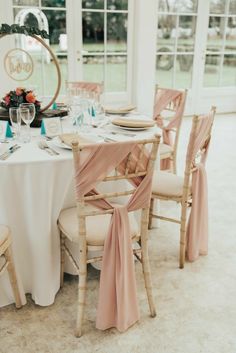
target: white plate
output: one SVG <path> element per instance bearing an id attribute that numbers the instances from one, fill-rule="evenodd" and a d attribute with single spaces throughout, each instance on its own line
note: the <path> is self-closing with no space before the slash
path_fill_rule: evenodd
<path id="1" fill-rule="evenodd" d="M 152 128 L 150 127 L 130 127 L 120 126 L 116 125 L 117 127 L 123 130 L 136 131 L 141 131 L 146 130 Z"/>
<path id="2" fill-rule="evenodd" d="M 59 136 L 55 136 L 57 137 L 53 138 L 51 142 L 57 147 L 65 149 L 72 150 L 72 147 L 64 143 L 60 140 Z M 100 137 L 94 134 L 84 134 L 84 138 L 85 137 L 92 143 L 97 143 L 105 141 Z"/>

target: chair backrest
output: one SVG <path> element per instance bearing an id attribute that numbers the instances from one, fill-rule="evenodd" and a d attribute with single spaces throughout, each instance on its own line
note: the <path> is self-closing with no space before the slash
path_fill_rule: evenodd
<path id="1" fill-rule="evenodd" d="M 130 196 L 129 202 L 134 197 L 136 202 L 141 193 L 135 193 L 144 180 L 151 182 L 155 160 L 160 139 L 158 135 L 154 138 L 136 141 L 104 143 L 81 146 L 76 142 L 72 142 L 75 172 L 76 194 L 79 221 L 80 235 L 80 240 L 86 247 L 85 230 L 85 217 L 101 214 L 114 214 L 114 208 L 109 201 L 112 199 L 112 203 L 124 196 Z M 99 193 L 95 188 L 100 182 L 112 182 L 117 182 L 117 188 L 115 192 Z M 91 203 L 99 209 L 95 211 L 89 211 L 84 208 L 85 203 Z M 129 189 L 124 190 L 124 185 L 120 186 L 120 180 L 128 180 L 132 185 Z M 143 195 L 142 197 L 151 197 L 151 183 L 150 185 L 150 195 Z M 121 191 L 118 190 L 120 187 Z"/>
<path id="2" fill-rule="evenodd" d="M 66 81 L 66 88 L 75 90 L 76 93 L 76 90 L 79 96 L 80 91 L 84 91 L 91 92 L 95 93 L 98 97 L 99 99 L 104 90 L 104 84 L 102 83 L 93 82 L 79 81 Z"/>
<path id="3" fill-rule="evenodd" d="M 173 145 L 174 151 L 176 151 L 179 138 L 179 134 L 186 101 L 187 94 L 187 90 L 182 91 L 173 89 L 163 88 L 157 86 L 154 104 L 153 118 L 157 121 L 157 125 L 162 128 L 164 127 L 168 129 L 174 135 L 173 140 Z"/>
<path id="4" fill-rule="evenodd" d="M 185 168 L 185 172 L 184 187 L 185 191 L 189 190 L 190 185 L 191 175 L 196 169 L 200 163 L 205 164 L 208 152 L 209 144 L 210 144 L 212 127 L 216 110 L 216 108 L 212 107 L 210 112 L 206 115 L 200 116 L 194 116 L 193 119 L 191 131 L 187 150 Z"/>

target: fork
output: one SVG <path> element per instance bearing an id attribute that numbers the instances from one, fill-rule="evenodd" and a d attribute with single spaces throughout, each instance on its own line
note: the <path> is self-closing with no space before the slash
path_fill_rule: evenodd
<path id="1" fill-rule="evenodd" d="M 58 155 L 61 154 L 49 146 L 46 142 L 47 141 L 42 140 L 41 139 L 38 143 L 39 148 L 43 150 L 44 150 L 51 155 Z"/>

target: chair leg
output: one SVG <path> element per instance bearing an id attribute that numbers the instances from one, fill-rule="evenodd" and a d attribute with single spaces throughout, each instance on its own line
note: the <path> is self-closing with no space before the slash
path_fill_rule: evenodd
<path id="1" fill-rule="evenodd" d="M 21 308 L 22 306 L 18 284 L 16 274 L 15 268 L 13 260 L 12 251 L 10 246 L 5 252 L 4 254 L 8 264 L 7 268 L 13 292 L 14 295 L 16 308 Z"/>
<path id="2" fill-rule="evenodd" d="M 185 257 L 186 239 L 186 223 L 187 207 L 187 203 L 183 203 L 185 204 L 182 204 L 181 218 L 180 233 L 180 245 L 179 262 L 179 266 L 181 269 L 184 268 L 185 261 Z"/>
<path id="3" fill-rule="evenodd" d="M 87 266 L 86 264 L 86 268 L 82 269 L 82 270 L 79 275 L 78 292 L 78 310 L 77 314 L 76 331 L 75 333 L 76 337 L 81 337 L 82 335 L 82 327 L 84 312 L 85 307 L 86 303 L 86 299 L 87 279 Z"/>
<path id="4" fill-rule="evenodd" d="M 142 264 L 143 272 L 148 301 L 151 315 L 151 317 L 155 317 L 156 315 L 155 305 L 154 303 L 152 291 L 152 286 L 150 268 L 149 262 L 148 245 L 148 234 L 147 230 L 148 222 L 148 215 L 149 210 L 147 209 L 143 209 L 142 211 L 141 238 L 141 244 Z"/>
<path id="5" fill-rule="evenodd" d="M 61 259 L 60 276 L 60 287 L 63 287 L 64 281 L 64 271 L 65 255 L 65 238 L 66 238 L 62 232 L 60 232 L 60 245 L 61 255 Z"/>
<path id="6" fill-rule="evenodd" d="M 154 200 L 155 199 L 151 198 L 149 212 L 149 216 L 148 229 L 151 229 L 152 227 L 152 218 L 154 217 L 152 217 L 154 206 Z"/>

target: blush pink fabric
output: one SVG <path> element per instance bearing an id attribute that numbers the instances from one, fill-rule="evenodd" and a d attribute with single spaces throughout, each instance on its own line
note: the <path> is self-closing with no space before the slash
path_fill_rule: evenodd
<path id="1" fill-rule="evenodd" d="M 91 92 L 94 92 L 98 94 L 99 95 L 103 93 L 103 84 L 101 83 L 91 82 L 79 81 L 77 82 L 68 82 L 68 86 L 72 88 L 76 88 Z"/>
<path id="2" fill-rule="evenodd" d="M 188 148 L 187 158 L 193 161 L 193 167 L 197 169 L 192 173 L 192 206 L 187 229 L 187 256 L 189 261 L 194 261 L 201 255 L 206 255 L 208 252 L 208 218 L 207 177 L 205 167 L 206 158 L 208 153 L 209 143 L 207 145 L 204 154 L 202 154 L 200 162 L 195 164 L 194 161 L 197 153 L 204 143 L 210 131 L 214 117 L 214 113 L 212 112 L 208 115 L 203 117 L 199 122 L 196 138 L 191 136 Z"/>
<path id="3" fill-rule="evenodd" d="M 171 134 L 171 129 L 180 127 L 181 119 L 183 115 L 185 104 L 185 92 L 181 92 L 177 90 L 169 89 L 159 89 L 156 95 L 154 107 L 154 113 L 153 117 L 157 124 L 162 130 L 163 143 L 173 147 L 173 140 Z M 175 115 L 165 127 L 163 119 L 160 113 L 167 108 L 170 102 L 175 110 Z M 161 169 L 163 170 L 170 169 L 171 165 L 171 162 L 169 158 L 161 160 Z"/>
<path id="4" fill-rule="evenodd" d="M 143 177 L 133 179 L 132 182 L 136 188 L 127 205 L 114 206 L 106 200 L 98 200 L 91 202 L 97 207 L 101 209 L 114 209 L 108 233 L 105 240 L 100 281 L 100 285 L 96 327 L 102 330 L 112 327 L 116 327 L 120 331 L 124 331 L 139 319 L 139 314 L 136 291 L 136 285 L 134 268 L 133 255 L 128 212 L 138 209 L 148 207 L 150 202 L 151 192 L 152 170 Z M 123 164 L 129 152 L 136 153 L 139 147 L 136 142 L 123 142 L 121 143 L 99 144 L 86 146 L 80 154 L 80 158 L 79 165 L 75 167 L 76 194 L 78 199 L 85 195 L 97 193 L 95 189 L 96 184 L 111 172 L 115 167 L 120 166 L 119 171 L 124 171 Z M 144 166 L 148 160 L 147 155 L 144 154 Z"/>

